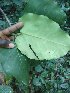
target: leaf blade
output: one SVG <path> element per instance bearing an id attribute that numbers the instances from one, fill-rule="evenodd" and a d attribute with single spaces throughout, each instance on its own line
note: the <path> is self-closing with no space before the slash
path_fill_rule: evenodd
<path id="1" fill-rule="evenodd" d="M 16 38 L 16 41 L 18 49 L 23 53 L 21 54 L 24 54 L 31 59 L 35 59 L 38 60 L 39 57 L 39 61 L 40 60 L 46 59 L 50 60 L 48 59 L 59 58 L 59 57 L 64 55 L 69 51 L 70 47 L 70 39 L 69 35 L 62 31 L 57 23 L 49 19 L 48 17 L 41 15 L 40 16 L 35 14 L 29 13 L 27 14 L 26 14 L 20 19 L 23 20 L 24 24 L 24 28 L 22 28 L 20 32 L 21 32 L 21 35 Z M 37 58 L 33 52 L 35 52 L 38 57 L 38 58 Z M 31 45 L 32 51 L 29 46 L 29 45 Z"/>

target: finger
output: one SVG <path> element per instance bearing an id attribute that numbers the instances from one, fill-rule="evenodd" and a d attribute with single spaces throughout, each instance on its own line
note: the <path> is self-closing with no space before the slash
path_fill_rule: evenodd
<path id="1" fill-rule="evenodd" d="M 12 43 L 8 40 L 0 39 L 0 47 L 3 48 L 14 48 L 14 44 Z"/>
<path id="2" fill-rule="evenodd" d="M 15 40 L 15 36 L 11 36 L 9 37 L 10 41 L 14 41 Z"/>
<path id="3" fill-rule="evenodd" d="M 23 28 L 23 23 L 21 22 L 20 22 L 16 23 L 16 24 L 12 26 L 7 28 L 7 29 L 1 31 L 0 33 L 4 35 L 8 35 L 21 28 L 22 26 Z"/>
<path id="4" fill-rule="evenodd" d="M 10 41 L 10 38 L 5 35 L 4 35 L 0 37 L 1 39 L 5 40 L 5 39 Z"/>

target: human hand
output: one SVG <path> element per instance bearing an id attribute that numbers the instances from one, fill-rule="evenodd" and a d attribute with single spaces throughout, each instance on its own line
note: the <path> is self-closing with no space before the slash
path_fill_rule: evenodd
<path id="1" fill-rule="evenodd" d="M 14 32 L 22 27 L 23 27 L 23 23 L 21 22 L 19 22 L 14 25 L 10 27 L 8 27 L 8 28 L 1 31 L 0 32 L 0 47 L 5 48 L 14 48 L 15 45 L 12 43 L 10 37 L 7 36 L 9 35 L 13 32 Z"/>

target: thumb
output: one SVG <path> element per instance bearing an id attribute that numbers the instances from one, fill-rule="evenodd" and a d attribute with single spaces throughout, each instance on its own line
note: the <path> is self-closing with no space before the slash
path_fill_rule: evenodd
<path id="1" fill-rule="evenodd" d="M 4 39 L 0 39 L 0 47 L 3 48 L 14 48 L 16 46 L 8 40 Z"/>

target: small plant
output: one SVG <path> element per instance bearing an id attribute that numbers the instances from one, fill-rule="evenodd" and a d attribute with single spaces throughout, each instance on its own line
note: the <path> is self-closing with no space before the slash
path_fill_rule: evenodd
<path id="1" fill-rule="evenodd" d="M 70 38 L 69 34 L 64 31 L 70 32 L 70 25 L 69 21 L 70 17 L 69 15 L 70 7 L 70 1 L 68 0 L 67 1 L 63 0 L 3 0 L 0 1 L 1 5 L 0 7 L 1 9 L 0 13 L 1 11 L 0 19 L 1 17 L 0 23 L 1 33 L 0 31 L 1 43 L 2 47 L 6 47 L 5 44 L 7 42 L 2 43 L 2 40 L 9 41 L 9 40 L 11 36 L 15 37 L 15 40 L 9 42 L 8 44 L 12 42 L 12 43 L 16 46 L 11 49 L 7 49 L 10 47 L 4 48 L 0 48 L 0 93 L 46 93 L 69 93 L 70 91 L 70 51 L 69 53 L 70 47 Z M 16 25 L 12 26 L 13 23 L 14 25 L 16 21 L 19 21 L 18 25 Z M 22 27 L 23 24 L 23 28 L 14 32 L 16 29 Z M 9 27 L 9 30 L 4 28 Z M 8 32 L 13 32 L 15 33 L 10 33 Z M 10 29 L 10 28 L 15 27 L 12 29 Z M 5 29 L 4 31 L 1 29 Z M 22 24 L 20 25 L 19 23 L 20 23 Z"/>

